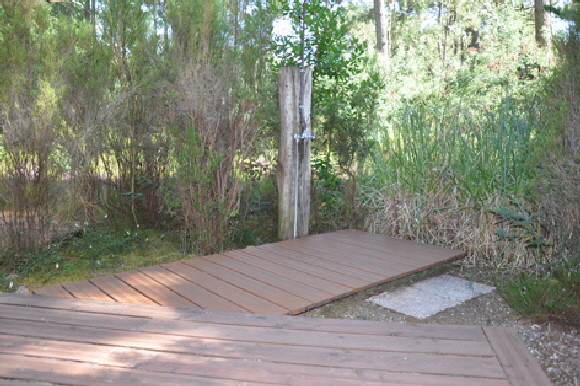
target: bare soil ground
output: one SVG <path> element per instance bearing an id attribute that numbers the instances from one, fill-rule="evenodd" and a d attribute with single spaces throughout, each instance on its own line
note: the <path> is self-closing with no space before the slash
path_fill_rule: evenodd
<path id="1" fill-rule="evenodd" d="M 372 288 L 365 291 L 312 310 L 301 315 L 305 317 L 372 320 L 394 323 L 417 323 L 510 326 L 515 329 L 533 355 L 538 361 L 554 385 L 580 386 L 580 333 L 578 327 L 549 322 L 540 323 L 527 319 L 512 309 L 496 289 L 489 293 L 470 300 L 455 307 L 447 309 L 424 319 L 420 319 L 395 312 L 366 301 L 369 297 L 438 275 L 447 274 L 494 286 L 493 272 L 479 267 L 468 267 L 458 264 L 451 264 L 436 268 Z"/>

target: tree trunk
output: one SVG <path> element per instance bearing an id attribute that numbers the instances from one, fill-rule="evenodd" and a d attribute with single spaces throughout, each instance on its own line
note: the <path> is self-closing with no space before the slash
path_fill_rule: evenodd
<path id="1" fill-rule="evenodd" d="M 544 5 L 551 5 L 551 0 L 535 0 L 534 3 L 535 36 L 536 43 L 541 47 L 551 47 L 551 14 L 544 9 Z"/>
<path id="2" fill-rule="evenodd" d="M 390 59 L 390 40 L 387 16 L 386 11 L 384 0 L 374 0 L 375 26 L 377 37 L 377 49 L 379 52 L 385 66 L 388 67 Z"/>

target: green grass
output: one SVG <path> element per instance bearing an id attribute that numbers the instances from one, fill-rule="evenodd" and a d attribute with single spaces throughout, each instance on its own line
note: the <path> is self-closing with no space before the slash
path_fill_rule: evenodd
<path id="1" fill-rule="evenodd" d="M 483 107 L 458 105 L 426 106 L 419 104 L 409 106 L 389 123 L 393 126 L 378 139 L 378 147 L 374 157 L 376 168 L 373 174 L 380 186 L 402 188 L 412 193 L 423 192 L 437 189 L 443 181 L 479 203 L 494 193 L 521 195 L 525 193 L 533 179 L 529 166 L 529 147 L 537 146 L 539 139 L 534 127 L 537 111 L 531 101 L 529 106 L 507 97 L 493 110 L 487 111 Z"/>
<path id="2" fill-rule="evenodd" d="M 512 308 L 524 315 L 540 320 L 548 320 L 553 319 L 572 324 L 580 325 L 580 260 L 577 260 L 555 265 L 544 265 L 536 267 L 533 271 L 520 272 L 516 274 L 502 275 L 495 279 L 496 285 Z"/>
<path id="3" fill-rule="evenodd" d="M 0 291 L 9 292 L 17 290 L 20 284 L 24 284 L 31 290 L 60 283 L 87 279 L 97 276 L 136 269 L 141 267 L 160 264 L 183 259 L 179 243 L 172 234 L 168 234 L 155 231 L 139 229 L 128 229 L 121 231 L 117 231 L 104 227 L 88 227 L 79 230 L 73 234 L 54 240 L 51 244 L 42 246 L 14 258 L 15 263 L 14 267 L 0 267 Z"/>

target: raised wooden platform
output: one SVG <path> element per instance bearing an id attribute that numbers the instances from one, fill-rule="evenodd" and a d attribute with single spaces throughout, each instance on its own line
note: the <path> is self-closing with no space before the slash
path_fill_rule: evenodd
<path id="1" fill-rule="evenodd" d="M 99 386 L 106 385 L 279 385 L 330 386 L 367 385 L 475 386 L 508 385 L 517 386 L 550 385 L 548 379 L 511 328 L 439 325 L 410 325 L 348 320 L 312 319 L 293 316 L 266 316 L 253 314 L 113 303 L 28 295 L 0 294 L 0 385 L 26 385 L 30 384 Z"/>
<path id="2" fill-rule="evenodd" d="M 298 314 L 306 310 L 379 284 L 462 257 L 464 252 L 387 237 L 354 230 L 345 230 L 333 233 L 318 235 L 209 256 L 197 257 L 187 260 L 76 282 L 34 290 L 39 295 L 131 303 L 267 314 Z"/>

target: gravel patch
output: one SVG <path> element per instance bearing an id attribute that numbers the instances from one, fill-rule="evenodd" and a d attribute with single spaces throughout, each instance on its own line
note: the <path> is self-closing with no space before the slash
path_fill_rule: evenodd
<path id="1" fill-rule="evenodd" d="M 375 287 L 362 292 L 306 312 L 301 315 L 305 317 L 370 320 L 394 323 L 409 323 L 509 326 L 514 328 L 532 354 L 538 361 L 552 383 L 559 386 L 580 386 L 580 333 L 577 326 L 571 326 L 554 323 L 537 323 L 527 319 L 512 309 L 496 289 L 490 292 L 422 319 L 395 312 L 366 300 L 387 291 L 392 291 L 435 276 L 446 274 L 493 286 L 492 272 L 481 268 L 468 268 L 461 265 L 446 265 Z"/>

